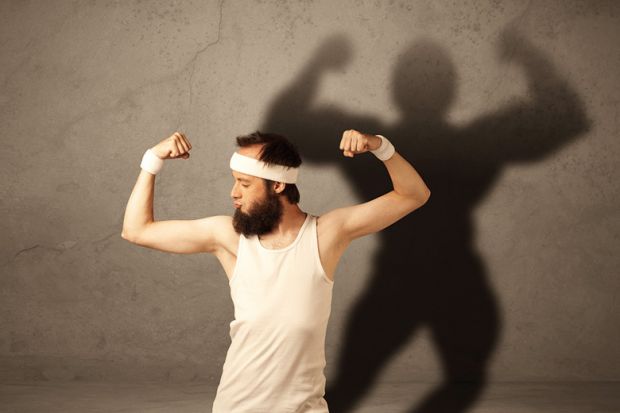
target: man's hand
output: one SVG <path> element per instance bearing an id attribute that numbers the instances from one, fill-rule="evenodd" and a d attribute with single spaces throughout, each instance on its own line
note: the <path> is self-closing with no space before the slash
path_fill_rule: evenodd
<path id="1" fill-rule="evenodd" d="M 160 158 L 163 159 L 175 159 L 179 158 L 188 159 L 190 156 L 189 152 L 192 148 L 191 144 L 184 134 L 176 132 L 150 149 Z"/>
<path id="2" fill-rule="evenodd" d="M 382 143 L 381 138 L 375 135 L 365 134 L 352 129 L 344 131 L 340 144 L 340 150 L 343 150 L 343 155 L 349 157 L 369 151 L 378 149 Z"/>

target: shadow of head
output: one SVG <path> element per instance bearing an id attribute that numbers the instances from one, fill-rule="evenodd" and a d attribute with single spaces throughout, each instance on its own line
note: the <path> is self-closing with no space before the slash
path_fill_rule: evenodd
<path id="1" fill-rule="evenodd" d="M 401 116 L 410 119 L 440 119 L 444 118 L 454 98 L 456 85 L 456 76 L 454 64 L 445 50 L 437 43 L 429 39 L 422 39 L 414 42 L 399 55 L 393 72 L 392 87 L 392 96 L 399 109 Z"/>

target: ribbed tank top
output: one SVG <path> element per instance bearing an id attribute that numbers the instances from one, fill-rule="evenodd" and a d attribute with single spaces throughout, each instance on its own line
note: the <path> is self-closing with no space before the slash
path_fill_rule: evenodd
<path id="1" fill-rule="evenodd" d="M 330 314 L 333 282 L 327 277 L 320 261 L 317 237 L 316 216 L 308 214 L 293 243 L 281 249 L 270 249 L 263 247 L 256 235 L 249 237 L 240 234 L 236 265 L 229 282 L 234 308 L 234 319 L 230 324 L 231 343 L 227 352 L 211 413 L 328 413 L 328 407 L 324 396 L 326 380 L 324 375 L 326 330 Z"/>

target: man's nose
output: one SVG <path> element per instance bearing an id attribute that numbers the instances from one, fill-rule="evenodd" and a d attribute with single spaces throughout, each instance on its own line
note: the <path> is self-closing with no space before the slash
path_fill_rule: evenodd
<path id="1" fill-rule="evenodd" d="M 235 184 L 231 190 L 230 196 L 234 199 L 238 198 L 238 194 L 237 187 Z"/>

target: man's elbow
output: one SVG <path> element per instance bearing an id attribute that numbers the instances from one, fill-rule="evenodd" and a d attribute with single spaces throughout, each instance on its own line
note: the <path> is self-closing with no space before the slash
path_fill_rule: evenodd
<path id="1" fill-rule="evenodd" d="M 121 238 L 126 240 L 132 243 L 136 243 L 136 239 L 134 235 L 130 232 L 123 229 L 121 233 Z"/>
<path id="2" fill-rule="evenodd" d="M 406 196 L 408 202 L 410 206 L 409 207 L 410 212 L 412 212 L 417 209 L 423 206 L 427 202 L 430 197 L 430 190 L 427 189 L 424 193 L 420 194 Z"/>
<path id="3" fill-rule="evenodd" d="M 424 195 L 422 205 L 423 205 L 427 202 L 430 197 L 431 193 L 428 187 L 424 193 Z"/>
<path id="4" fill-rule="evenodd" d="M 421 196 L 416 197 L 416 203 L 414 209 L 414 210 L 419 208 L 426 204 L 430 197 L 430 190 L 426 190 Z"/>

